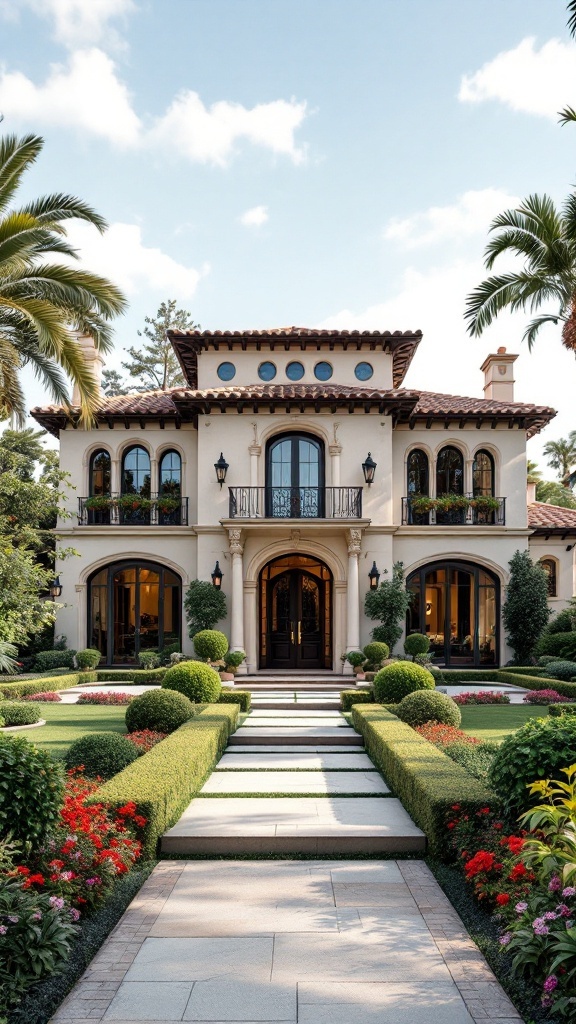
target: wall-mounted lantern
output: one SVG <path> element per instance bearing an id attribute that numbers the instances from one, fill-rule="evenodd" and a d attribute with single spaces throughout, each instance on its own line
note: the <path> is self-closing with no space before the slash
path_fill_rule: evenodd
<path id="1" fill-rule="evenodd" d="M 219 482 L 221 489 L 225 481 L 227 472 L 229 465 L 224 458 L 222 451 L 219 459 L 214 465 L 216 472 L 217 482 Z"/>
<path id="2" fill-rule="evenodd" d="M 365 461 L 362 466 L 365 482 L 369 487 L 373 482 L 377 465 L 372 458 L 370 451 Z"/>
<path id="3" fill-rule="evenodd" d="M 374 560 L 372 567 L 368 575 L 370 582 L 370 590 L 376 590 L 379 584 L 380 574 L 375 562 Z"/>
<path id="4" fill-rule="evenodd" d="M 62 590 L 62 586 L 60 582 L 60 578 L 61 577 L 57 576 L 50 585 L 49 590 L 50 597 L 54 601 L 61 596 Z"/>
<path id="5" fill-rule="evenodd" d="M 212 583 L 215 588 L 219 590 L 221 589 L 223 574 L 219 566 L 219 561 L 217 561 L 214 569 L 211 575 Z"/>

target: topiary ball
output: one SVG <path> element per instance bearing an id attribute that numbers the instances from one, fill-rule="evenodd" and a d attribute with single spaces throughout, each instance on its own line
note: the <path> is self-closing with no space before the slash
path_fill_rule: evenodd
<path id="1" fill-rule="evenodd" d="M 133 699 L 126 711 L 125 720 L 128 731 L 133 732 L 147 729 L 165 733 L 171 733 L 182 725 L 194 715 L 194 707 L 190 700 L 183 694 L 172 690 L 153 690 L 142 694 Z"/>
<path id="2" fill-rule="evenodd" d="M 0 839 L 5 839 L 9 834 L 13 840 L 24 843 L 30 842 L 35 850 L 43 842 L 47 833 L 57 821 L 63 798 L 64 776 L 61 765 L 54 760 L 47 751 L 40 750 L 25 738 L 5 735 L 0 738 L 0 778 L 2 782 L 0 789 Z"/>
<path id="3" fill-rule="evenodd" d="M 24 726 L 34 724 L 40 721 L 42 714 L 42 710 L 39 704 L 35 703 L 19 701 L 4 701 L 2 704 L 2 717 L 4 718 L 6 727 Z"/>
<path id="4" fill-rule="evenodd" d="M 83 671 L 95 669 L 99 664 L 102 656 L 100 651 L 94 648 L 87 648 L 76 652 L 76 662 L 79 669 Z"/>
<path id="5" fill-rule="evenodd" d="M 566 780 L 560 771 L 576 761 L 576 717 L 568 715 L 557 717 L 530 719 L 518 730 L 507 737 L 500 746 L 490 772 L 490 784 L 500 798 L 508 814 L 516 815 L 543 801 L 540 796 L 531 797 L 527 786 L 533 782 L 545 778 Z"/>
<path id="6" fill-rule="evenodd" d="M 86 776 L 93 777 L 99 776 L 108 780 L 139 757 L 137 748 L 125 737 L 117 733 L 111 732 L 99 734 L 88 734 L 75 741 L 67 751 L 64 760 L 68 770 L 83 766 L 83 772 Z"/>
<path id="7" fill-rule="evenodd" d="M 380 703 L 398 703 L 408 694 L 418 690 L 435 688 L 435 682 L 431 673 L 422 667 L 411 662 L 398 661 L 391 664 L 380 670 L 374 678 L 374 692 L 376 701 Z"/>
<path id="8" fill-rule="evenodd" d="M 194 661 L 186 661 L 178 664 L 168 669 L 163 678 L 161 685 L 163 689 L 174 690 L 185 695 L 194 703 L 212 703 L 217 701 L 221 693 L 222 688 L 219 674 L 209 665 Z"/>
<path id="9" fill-rule="evenodd" d="M 426 690 L 420 690 L 411 693 L 402 699 L 395 713 L 401 720 L 411 726 L 418 726 L 430 722 L 434 722 L 455 727 L 460 726 L 462 717 L 458 705 L 447 695 L 436 691 Z"/>
<path id="10" fill-rule="evenodd" d="M 192 638 L 196 654 L 201 658 L 205 660 L 214 662 L 223 659 L 228 650 L 229 645 L 226 637 L 221 631 L 205 629 L 199 632 Z"/>
<path id="11" fill-rule="evenodd" d="M 430 645 L 430 641 L 428 637 L 422 634 L 416 633 L 406 636 L 404 643 L 404 649 L 407 654 L 413 657 L 419 654 L 425 654 L 428 652 Z"/>
<path id="12" fill-rule="evenodd" d="M 363 652 L 369 663 L 376 668 L 380 668 L 382 664 L 389 656 L 390 650 L 387 644 L 382 642 L 372 641 L 363 648 Z"/>
<path id="13" fill-rule="evenodd" d="M 559 680 L 570 681 L 576 674 L 576 663 L 572 661 L 562 660 L 552 660 L 545 667 L 546 675 Z"/>

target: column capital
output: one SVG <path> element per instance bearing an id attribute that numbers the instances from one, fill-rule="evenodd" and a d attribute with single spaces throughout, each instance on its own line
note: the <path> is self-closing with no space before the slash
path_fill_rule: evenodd
<path id="1" fill-rule="evenodd" d="M 361 551 L 362 535 L 362 529 L 353 528 L 346 531 L 349 555 L 359 555 Z"/>
<path id="2" fill-rule="evenodd" d="M 260 456 L 262 451 L 262 445 L 254 443 L 249 446 L 249 454 L 252 456 Z"/>
<path id="3" fill-rule="evenodd" d="M 228 529 L 229 549 L 232 555 L 242 555 L 244 546 L 242 539 L 242 529 Z"/>
<path id="4" fill-rule="evenodd" d="M 343 449 L 341 444 L 337 442 L 329 444 L 329 452 L 330 456 L 335 456 L 340 455 Z"/>

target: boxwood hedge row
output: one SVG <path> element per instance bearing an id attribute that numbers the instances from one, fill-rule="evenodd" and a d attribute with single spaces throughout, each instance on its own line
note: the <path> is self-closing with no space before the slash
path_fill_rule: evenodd
<path id="1" fill-rule="evenodd" d="M 233 703 L 238 704 L 242 712 L 249 712 L 251 708 L 251 692 L 237 689 L 228 689 L 224 687 L 218 701 L 219 704 Z"/>
<path id="2" fill-rule="evenodd" d="M 53 692 L 70 688 L 85 683 L 93 683 L 97 681 L 97 673 L 93 671 L 88 672 L 78 672 L 50 677 L 44 677 L 33 680 L 0 684 L 0 694 L 7 698 L 14 698 L 44 692 Z"/>
<path id="3" fill-rule="evenodd" d="M 562 681 L 543 676 L 539 677 L 528 675 L 523 675 L 502 670 L 498 672 L 498 682 L 519 686 L 530 690 L 553 689 L 563 696 L 572 697 L 576 697 L 576 683 Z"/>

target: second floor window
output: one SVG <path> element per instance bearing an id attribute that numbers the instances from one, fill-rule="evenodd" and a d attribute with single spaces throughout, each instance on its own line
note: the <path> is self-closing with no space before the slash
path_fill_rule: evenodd
<path id="1" fill-rule="evenodd" d="M 548 597 L 557 597 L 557 579 L 556 562 L 552 559 L 543 559 L 539 562 L 547 575 Z"/>
<path id="2" fill-rule="evenodd" d="M 110 494 L 111 486 L 111 458 L 109 453 L 104 450 L 100 450 L 93 453 L 90 459 L 89 474 L 89 496 L 95 496 Z"/>
<path id="3" fill-rule="evenodd" d="M 135 446 L 125 451 L 122 462 L 122 494 L 129 494 L 140 495 L 144 497 L 150 497 L 151 489 L 151 479 L 150 458 L 148 452 L 140 446 Z"/>
<path id="4" fill-rule="evenodd" d="M 407 494 L 411 497 L 418 495 L 428 495 L 429 491 L 429 475 L 428 458 L 425 452 L 419 449 L 413 449 L 408 456 L 407 469 Z"/>
<path id="5" fill-rule="evenodd" d="M 464 494 L 464 466 L 462 453 L 456 448 L 449 445 L 440 450 L 437 460 L 436 473 L 436 489 L 437 495 L 454 494 Z"/>
<path id="6" fill-rule="evenodd" d="M 168 451 L 163 454 L 160 461 L 159 470 L 159 481 L 158 494 L 166 496 L 179 496 L 181 492 L 181 458 L 178 452 L 174 451 Z"/>
<path id="7" fill-rule="evenodd" d="M 268 448 L 266 483 L 268 514 L 274 517 L 317 517 L 322 515 L 324 478 L 323 447 L 319 440 L 310 435 L 288 434 L 276 438 L 271 441 Z"/>
<path id="8" fill-rule="evenodd" d="M 480 450 L 475 455 L 473 466 L 473 492 L 474 496 L 486 496 L 490 497 L 494 496 L 494 461 L 492 456 L 488 451 Z"/>

